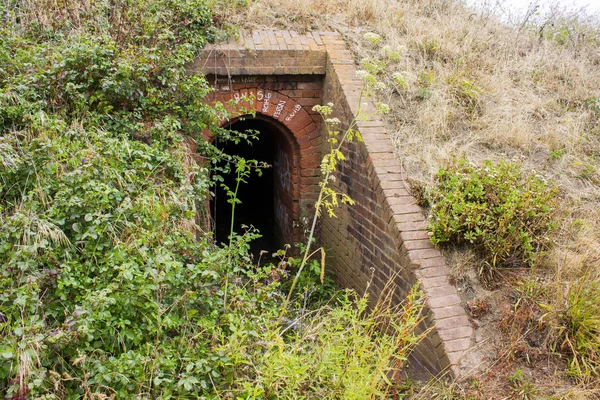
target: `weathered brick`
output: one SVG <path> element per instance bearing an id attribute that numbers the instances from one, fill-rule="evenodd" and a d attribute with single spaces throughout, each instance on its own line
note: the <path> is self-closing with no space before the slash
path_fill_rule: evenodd
<path id="1" fill-rule="evenodd" d="M 429 278 L 423 278 L 426 279 L 439 279 L 442 283 L 437 287 L 433 287 L 429 292 L 429 297 L 432 298 L 444 297 L 456 294 L 457 292 L 456 288 L 448 284 L 447 278 L 442 276 L 443 277 Z"/>
<path id="2" fill-rule="evenodd" d="M 463 338 L 459 339 L 451 340 L 444 341 L 443 345 L 446 352 L 457 352 L 464 351 L 468 349 L 470 345 L 470 338 Z"/>
<path id="3" fill-rule="evenodd" d="M 459 316 L 447 318 L 446 319 L 436 320 L 436 326 L 439 334 L 442 330 L 447 330 L 459 328 L 465 326 L 470 326 L 470 323 L 466 315 L 459 315 Z"/>
<path id="4" fill-rule="evenodd" d="M 431 267 L 427 268 L 423 268 L 418 271 L 419 276 L 423 278 L 429 278 L 442 276 L 446 276 L 448 275 L 448 271 L 446 266 L 445 265 L 443 266 Z"/>
<path id="5" fill-rule="evenodd" d="M 412 212 L 414 213 L 398 214 L 394 214 L 394 220 L 398 223 L 412 222 L 423 221 L 425 220 L 424 216 L 419 212 Z M 432 246 L 429 247 L 433 248 Z"/>
<path id="6" fill-rule="evenodd" d="M 436 298 L 428 298 L 427 302 L 430 308 L 434 308 L 445 307 L 454 305 L 462 303 L 461 302 L 461 298 L 457 295 L 449 295 L 451 296 Z"/>
<path id="7" fill-rule="evenodd" d="M 420 221 L 418 222 L 414 222 L 398 223 L 397 225 L 398 229 L 402 232 L 407 231 L 424 231 L 426 226 L 425 222 L 424 221 Z"/>
<path id="8" fill-rule="evenodd" d="M 447 352 L 447 356 L 450 364 L 453 365 L 458 365 L 460 362 L 465 353 L 464 351 L 457 351 L 455 352 Z M 444 351 L 446 351 L 445 348 Z"/>
<path id="9" fill-rule="evenodd" d="M 428 259 L 412 260 L 412 263 L 416 265 L 419 268 L 424 269 L 422 268 L 427 268 L 439 266 L 446 266 L 444 258 L 440 256 L 438 257 Z"/>
<path id="10" fill-rule="evenodd" d="M 395 197 L 399 197 L 408 196 L 409 194 L 407 190 L 403 188 L 397 188 L 393 189 L 381 189 L 381 191 L 378 190 L 377 196 L 385 196 L 386 198 Z"/>
<path id="11" fill-rule="evenodd" d="M 424 239 L 420 240 L 410 240 L 404 241 L 403 245 L 406 250 L 410 250 L 425 249 L 433 248 L 433 246 L 429 239 Z"/>
<path id="12" fill-rule="evenodd" d="M 424 221 L 424 218 L 422 214 L 421 209 L 418 205 L 414 204 L 391 204 L 390 207 L 394 213 L 395 214 L 419 214 Z"/>
<path id="13" fill-rule="evenodd" d="M 414 197 L 407 194 L 403 196 L 404 195 L 397 194 L 399 195 L 391 196 L 387 196 L 386 200 L 390 206 L 395 205 L 405 206 L 406 205 L 416 205 L 416 201 Z"/>
<path id="14" fill-rule="evenodd" d="M 449 281 L 447 276 L 442 275 L 437 277 L 425 277 L 421 275 L 422 270 L 415 270 L 415 276 L 422 281 L 423 286 L 431 290 L 432 291 L 431 295 L 435 294 L 434 293 L 434 288 L 443 287 L 449 287 L 453 289 L 455 294 L 456 292 L 454 287 L 450 285 Z"/>
<path id="15" fill-rule="evenodd" d="M 403 241 L 420 240 L 429 240 L 430 236 L 427 231 L 418 231 L 414 232 L 401 232 L 401 237 Z"/>
<path id="16" fill-rule="evenodd" d="M 446 341 L 451 340 L 468 338 L 470 340 L 473 332 L 473 328 L 469 326 L 463 326 L 452 329 L 440 330 L 438 333 L 441 338 Z"/>
<path id="17" fill-rule="evenodd" d="M 422 259 L 435 258 L 440 257 L 440 254 L 438 250 L 429 248 L 430 249 L 412 250 L 408 251 L 408 255 L 411 259 L 415 260 L 418 259 Z M 412 222 L 407 222 L 410 223 Z M 402 224 L 397 224 L 400 225 Z"/>

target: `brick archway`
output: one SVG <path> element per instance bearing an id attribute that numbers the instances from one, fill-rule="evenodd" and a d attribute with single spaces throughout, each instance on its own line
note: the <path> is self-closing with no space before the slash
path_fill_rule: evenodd
<path id="1" fill-rule="evenodd" d="M 224 105 L 228 115 L 222 119 L 222 127 L 230 127 L 243 120 L 260 120 L 272 127 L 273 131 L 277 132 L 277 149 L 274 156 L 275 161 L 273 166 L 276 174 L 274 208 L 275 220 L 281 244 L 287 243 L 292 244 L 302 241 L 304 218 L 311 214 L 319 189 L 321 153 L 321 136 L 319 118 L 306 110 L 306 106 L 299 104 L 295 99 L 276 90 L 258 87 L 250 87 L 238 91 L 214 92 L 207 101 L 214 103 L 218 102 Z M 212 143 L 214 139 L 210 132 L 204 131 L 204 139 Z"/>

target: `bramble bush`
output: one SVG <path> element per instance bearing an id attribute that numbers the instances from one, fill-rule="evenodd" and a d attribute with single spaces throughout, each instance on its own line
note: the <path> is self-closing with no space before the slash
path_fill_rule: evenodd
<path id="1" fill-rule="evenodd" d="M 480 167 L 461 159 L 456 163 L 439 170 L 433 186 L 427 190 L 425 196 L 431 207 L 428 228 L 431 234 L 431 240 L 434 244 L 453 243 L 458 245 L 469 244 L 480 250 L 483 255 L 488 270 L 498 267 L 511 266 L 534 265 L 540 253 L 551 244 L 549 234 L 554 227 L 553 216 L 556 205 L 557 189 L 537 175 L 524 175 L 517 164 L 509 162 L 492 163 L 487 161 Z"/>

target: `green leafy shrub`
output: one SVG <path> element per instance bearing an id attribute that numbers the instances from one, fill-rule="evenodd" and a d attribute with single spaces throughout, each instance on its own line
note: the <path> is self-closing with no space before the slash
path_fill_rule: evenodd
<path id="1" fill-rule="evenodd" d="M 295 399 L 300 397 L 330 399 L 356 399 L 389 398 L 394 392 L 400 366 L 405 364 L 409 350 L 420 340 L 414 332 L 416 325 L 420 322 L 423 301 L 422 292 L 415 286 L 403 304 L 391 305 L 391 296 L 382 298 L 375 307 L 369 308 L 367 297 L 358 297 L 351 289 L 338 295 L 339 303 L 300 313 L 293 319 L 287 321 L 283 329 L 273 326 L 267 326 L 261 341 L 252 340 L 255 328 L 250 321 L 238 321 L 243 327 L 237 328 L 240 333 L 220 349 L 229 361 L 228 366 L 230 386 L 226 393 L 237 398 L 258 398 Z"/>
<path id="2" fill-rule="evenodd" d="M 550 244 L 549 232 L 554 228 L 552 217 L 556 206 L 557 189 L 537 175 L 523 175 L 518 165 L 510 162 L 492 163 L 488 161 L 482 166 L 476 166 L 462 160 L 438 171 L 434 185 L 427 192 L 427 198 L 432 207 L 428 227 L 431 233 L 431 241 L 435 244 L 447 243 L 462 244 L 470 244 L 482 251 L 488 267 L 533 265 L 536 261 L 538 254 Z"/>
<path id="3" fill-rule="evenodd" d="M 198 166 L 186 166 L 188 157 L 182 145 L 183 135 L 197 136 L 206 126 L 218 132 L 216 112 L 201 102 L 210 88 L 202 77 L 185 75 L 185 64 L 211 35 L 213 29 L 209 10 L 203 1 L 162 1 L 77 3 L 68 13 L 55 3 L 41 0 L 24 3 L 4 2 L 0 7 L 3 22 L 0 31 L 0 221 L 0 354 L 0 393 L 17 398 L 51 396 L 62 398 L 105 396 L 128 398 L 137 393 L 153 397 L 168 394 L 187 397 L 202 392 L 202 386 L 188 387 L 186 377 L 193 373 L 200 382 L 217 373 L 218 363 L 207 364 L 211 337 L 204 334 L 217 326 L 222 299 L 213 295 L 221 290 L 221 271 L 227 268 L 226 257 L 205 240 L 195 240 L 194 219 L 197 199 L 205 196 L 209 181 Z"/>

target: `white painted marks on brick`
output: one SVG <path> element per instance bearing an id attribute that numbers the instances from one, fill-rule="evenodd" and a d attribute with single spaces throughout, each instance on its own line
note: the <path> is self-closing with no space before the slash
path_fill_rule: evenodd
<path id="1" fill-rule="evenodd" d="M 233 93 L 233 97 L 234 99 L 236 104 L 243 100 L 248 99 L 248 93 L 247 91 L 243 91 L 241 92 L 237 92 Z"/>
<path id="2" fill-rule="evenodd" d="M 299 104 L 296 104 L 293 109 L 292 113 L 289 114 L 285 119 L 285 121 L 292 121 L 293 119 L 296 115 L 302 108 Z"/>
<path id="3" fill-rule="evenodd" d="M 256 91 L 255 98 L 248 90 L 238 91 L 231 93 L 232 99 L 236 105 L 243 101 L 248 100 L 252 103 L 253 100 L 256 100 L 257 104 L 256 110 L 266 115 L 269 115 L 276 119 L 280 119 L 285 114 L 284 111 L 285 107 L 289 100 L 279 100 L 273 109 L 271 106 L 271 98 L 272 100 L 275 94 L 271 91 L 267 91 L 260 89 Z M 291 112 L 284 118 L 285 122 L 291 122 L 299 113 L 302 109 L 302 105 L 295 104 Z M 222 87 L 222 91 L 229 91 L 231 87 Z M 214 90 L 219 91 L 219 88 Z M 251 98 L 247 96 L 252 96 Z"/>
<path id="4" fill-rule="evenodd" d="M 273 117 L 277 119 L 278 119 L 285 106 L 286 103 L 288 103 L 284 100 L 280 100 L 277 105 L 273 114 Z"/>
<path id="5" fill-rule="evenodd" d="M 266 114 L 267 112 L 268 114 L 270 104 L 270 100 L 272 96 L 272 94 L 271 92 L 267 92 L 266 94 L 265 92 L 263 103 L 262 112 Z"/>

